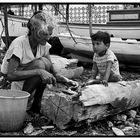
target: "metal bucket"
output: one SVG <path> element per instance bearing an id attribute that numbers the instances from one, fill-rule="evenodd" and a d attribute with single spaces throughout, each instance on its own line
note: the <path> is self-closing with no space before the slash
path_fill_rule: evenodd
<path id="1" fill-rule="evenodd" d="M 27 106 L 28 98 L 30 95 L 30 94 L 24 91 L 12 90 L 2 90 L 1 88 L 0 93 L 0 131 L 2 131 L 11 132 L 16 131 L 21 129 L 25 120 L 26 110 Z"/>

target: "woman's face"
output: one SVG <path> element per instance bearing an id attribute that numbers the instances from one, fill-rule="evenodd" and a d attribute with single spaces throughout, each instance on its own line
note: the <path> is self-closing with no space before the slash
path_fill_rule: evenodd
<path id="1" fill-rule="evenodd" d="M 35 30 L 34 33 L 34 37 L 38 44 L 45 45 L 46 43 L 50 38 L 53 32 L 53 28 L 51 27 L 49 27 L 45 30 Z"/>

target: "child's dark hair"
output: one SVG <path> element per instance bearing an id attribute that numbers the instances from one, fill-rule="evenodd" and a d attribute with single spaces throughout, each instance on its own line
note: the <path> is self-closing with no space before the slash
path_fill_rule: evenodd
<path id="1" fill-rule="evenodd" d="M 91 35 L 91 39 L 94 41 L 103 41 L 104 44 L 110 43 L 110 37 L 109 33 L 101 31 L 99 31 L 96 33 Z"/>

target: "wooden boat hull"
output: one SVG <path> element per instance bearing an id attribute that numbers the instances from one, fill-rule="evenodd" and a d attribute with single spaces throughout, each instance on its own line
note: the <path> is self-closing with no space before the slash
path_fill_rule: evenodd
<path id="1" fill-rule="evenodd" d="M 111 34 L 115 37 L 123 38 L 126 39 L 128 38 L 140 40 L 140 24 L 136 23 L 131 23 L 133 24 L 128 23 L 130 24 L 113 24 L 115 25 L 109 24 L 93 24 L 92 27 L 92 32 L 94 33 L 100 30 L 109 32 Z M 27 33 L 28 32 L 27 27 L 27 23 L 29 19 L 30 18 L 19 17 L 21 16 L 8 15 L 8 22 L 9 36 L 11 37 L 15 37 L 23 35 Z M 87 24 L 75 24 L 70 23 L 69 26 L 69 27 L 73 34 L 80 36 L 88 37 L 89 35 L 89 25 Z M 54 35 L 65 32 L 68 30 L 66 24 L 67 23 L 60 23 L 59 28 L 58 26 L 58 31 L 54 32 Z M 4 23 L 4 16 L 0 14 L 0 18 L 3 23 Z M 0 24 L 0 32 L 1 34 L 3 29 L 2 24 Z M 3 32 L 2 36 L 5 36 L 5 32 Z"/>
<path id="2" fill-rule="evenodd" d="M 65 50 L 70 53 L 73 58 L 77 58 L 82 62 L 92 62 L 93 55 L 94 53 L 92 47 L 91 39 L 87 37 L 85 37 L 73 36 L 76 42 L 76 44 L 74 41 L 71 36 L 67 33 L 68 34 L 59 34 L 59 36 L 58 36 L 61 42 L 64 47 Z M 125 41 L 120 38 L 111 38 L 111 44 L 110 49 L 114 52 L 118 59 L 120 63 L 126 64 L 129 65 L 134 65 L 139 66 L 140 64 L 140 42 L 135 40 L 127 40 Z"/>
<path id="3" fill-rule="evenodd" d="M 107 24 L 93 24 L 92 27 L 92 32 L 94 33 L 100 30 L 101 31 L 105 31 L 109 33 L 114 37 L 125 39 L 135 39 L 140 40 L 140 24 L 132 24 L 128 25 L 122 24 L 124 25 L 118 24 L 113 25 Z M 88 37 L 89 35 L 89 25 L 87 24 L 69 24 L 69 27 L 72 33 L 76 35 Z M 59 32 L 62 33 L 63 31 L 63 33 L 68 31 L 65 24 L 61 24 L 59 28 Z"/>
<path id="4" fill-rule="evenodd" d="M 26 34 L 28 31 L 27 26 L 28 18 L 20 17 L 21 16 L 8 15 L 8 28 L 9 36 L 12 37 L 16 37 Z M 5 32 L 4 32 L 2 33 L 3 30 L 3 28 L 2 23 L 0 25 L 0 33 L 1 35 L 1 32 L 3 37 L 5 37 Z M 3 15 L 0 15 L 1 22 L 2 22 L 3 22 L 4 25 L 4 17 Z"/>
<path id="5" fill-rule="evenodd" d="M 111 48 L 114 52 L 118 58 L 120 62 L 127 64 L 129 64 L 140 65 L 140 45 L 138 41 L 137 40 L 129 42 L 128 40 L 124 41 L 121 38 L 131 38 L 140 39 L 140 25 L 138 24 L 132 28 L 132 26 L 130 25 L 125 27 L 124 24 L 120 29 L 120 25 L 113 28 L 113 26 L 111 25 L 97 25 L 96 27 L 96 31 L 99 30 L 105 30 L 113 34 L 114 36 L 118 37 L 120 37 L 115 40 L 116 39 L 112 37 Z M 79 58 L 80 61 L 91 62 L 92 62 L 93 52 L 90 38 L 88 37 L 89 35 L 89 25 L 83 25 L 79 24 L 69 25 L 71 31 L 77 34 L 76 35 L 75 37 L 74 37 L 78 43 L 76 44 L 69 35 L 63 34 L 61 34 L 63 31 L 64 33 L 67 29 L 65 24 L 61 24 L 58 31 L 62 32 L 58 35 L 61 41 L 61 42 L 65 48 L 65 50 L 69 51 L 75 58 Z M 25 18 L 17 16 L 10 15 L 8 16 L 8 20 L 9 36 L 12 38 L 26 34 L 28 31 L 27 26 L 28 18 Z M 0 33 L 2 33 L 2 36 L 5 37 L 5 33 L 3 31 L 3 27 L 1 23 L 0 26 Z M 4 19 L 3 15 L 0 15 L 0 19 L 4 24 Z M 94 31 L 95 27 L 94 25 L 93 28 L 93 33 Z M 58 33 L 53 33 L 55 35 Z M 114 33 L 113 33 L 113 29 L 114 29 Z"/>

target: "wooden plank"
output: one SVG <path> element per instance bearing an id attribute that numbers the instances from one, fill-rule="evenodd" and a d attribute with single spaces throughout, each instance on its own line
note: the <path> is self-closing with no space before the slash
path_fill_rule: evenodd
<path id="1" fill-rule="evenodd" d="M 111 106 L 118 107 L 121 105 L 124 109 L 124 107 L 128 108 L 128 106 L 132 106 L 132 104 L 134 104 L 138 105 L 140 100 L 140 81 L 138 80 L 134 80 L 136 81 L 121 81 L 117 83 L 110 82 L 108 85 L 108 87 L 103 86 L 105 85 L 100 84 L 96 85 L 92 85 L 88 86 L 82 90 L 82 95 L 81 95 L 79 100 L 83 102 L 84 106 L 89 106 L 98 104 L 102 105 L 103 104 L 107 104 L 109 103 L 113 105 Z"/>
<path id="2" fill-rule="evenodd" d="M 116 90 L 112 91 L 113 86 L 112 88 L 108 87 L 106 87 L 106 91 L 102 85 L 98 85 L 100 89 L 100 92 L 98 90 L 98 95 L 101 92 L 105 92 L 109 90 L 110 88 L 110 92 L 106 93 L 109 96 L 103 96 L 109 98 L 103 100 L 103 98 L 97 102 L 92 102 L 95 104 L 91 104 L 91 100 L 89 105 L 84 103 L 85 100 L 73 100 L 73 96 L 61 92 L 55 91 L 57 92 L 46 90 L 45 91 L 42 103 L 42 110 L 43 114 L 53 121 L 53 123 L 57 125 L 58 127 L 62 129 L 66 128 L 66 126 L 72 119 L 76 122 L 78 122 L 89 119 L 93 122 L 103 119 L 108 116 L 113 115 L 132 108 L 139 106 L 140 102 L 140 81 L 136 80 L 138 81 L 130 81 L 126 83 L 126 87 L 125 85 L 120 86 L 120 84 L 118 89 L 114 86 L 118 86 L 119 83 L 113 83 L 114 89 Z M 110 98 L 108 97 L 111 96 L 110 93 L 115 96 L 116 97 Z M 126 92 L 125 94 L 123 93 L 121 95 L 121 92 Z M 86 89 L 84 88 L 81 90 L 83 91 Z M 118 92 L 113 94 L 111 92 Z M 80 97 L 84 97 L 82 94 Z M 93 92 L 90 94 L 94 94 Z M 96 98 L 95 97 L 95 101 L 96 101 Z M 81 93 L 84 94 L 84 92 Z M 101 89 L 103 88 L 104 90 Z M 85 98 L 86 100 L 86 95 Z"/>
<path id="3" fill-rule="evenodd" d="M 42 111 L 43 109 L 43 114 L 49 117 L 49 119 L 53 120 L 53 123 L 57 125 L 59 128 L 63 128 L 65 124 L 66 124 L 70 121 L 73 116 L 74 111 L 73 110 L 73 105 L 71 99 L 69 95 L 67 95 L 60 93 L 55 92 L 51 94 L 48 94 L 47 91 L 43 98 L 44 102 L 43 100 L 44 103 L 42 103 L 43 108 Z"/>

